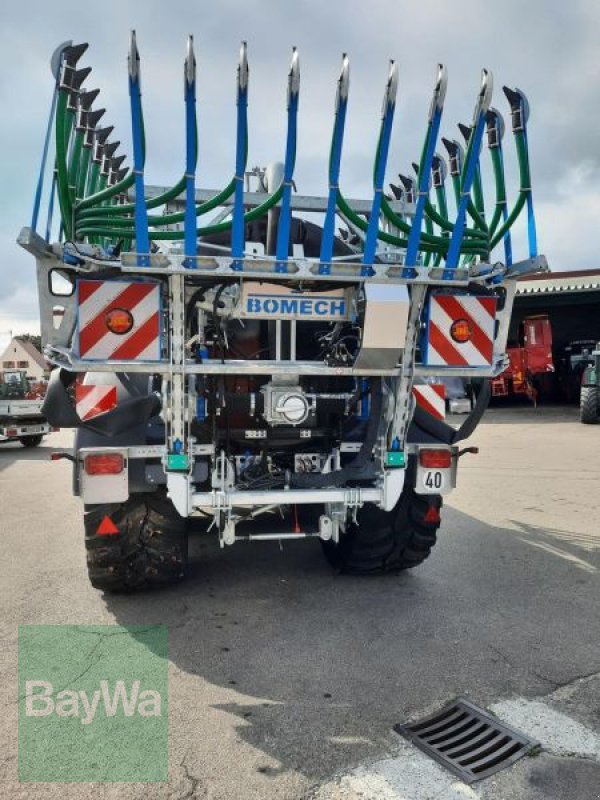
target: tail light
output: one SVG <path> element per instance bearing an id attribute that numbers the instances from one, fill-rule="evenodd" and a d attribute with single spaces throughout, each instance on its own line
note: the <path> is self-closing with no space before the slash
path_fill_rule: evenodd
<path id="1" fill-rule="evenodd" d="M 450 335 L 453 340 L 458 343 L 463 344 L 469 341 L 472 337 L 472 329 L 468 319 L 462 318 L 453 322 L 450 328 Z"/>
<path id="2" fill-rule="evenodd" d="M 105 318 L 105 324 L 109 331 L 120 336 L 127 333 L 132 329 L 134 323 L 133 316 L 129 310 L 121 308 L 115 308 L 106 313 Z"/>
<path id="3" fill-rule="evenodd" d="M 6 430 L 6 436 L 9 437 L 16 437 L 18 434 L 18 430 L 14 428 L 10 428 Z"/>
<path id="4" fill-rule="evenodd" d="M 112 475 L 119 474 L 123 471 L 125 464 L 123 455 L 119 453 L 99 453 L 101 454 L 87 455 L 84 460 L 84 466 L 85 472 L 89 475 Z"/>
<path id="5" fill-rule="evenodd" d="M 427 469 L 442 469 L 451 467 L 452 458 L 451 451 L 447 449 L 422 449 L 419 453 L 419 461 L 421 466 Z"/>

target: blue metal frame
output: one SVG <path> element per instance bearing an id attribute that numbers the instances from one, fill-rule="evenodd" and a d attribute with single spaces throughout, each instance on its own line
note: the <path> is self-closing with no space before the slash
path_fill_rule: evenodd
<path id="1" fill-rule="evenodd" d="M 141 100 L 139 60 L 134 31 L 131 42 L 129 70 L 129 87 L 132 129 L 133 156 L 135 180 L 135 200 L 134 223 L 136 242 L 136 250 L 138 254 L 138 266 L 146 267 L 150 265 L 150 245 L 148 225 L 148 217 L 145 199 L 144 174 L 143 122 Z"/>
<path id="2" fill-rule="evenodd" d="M 383 190 L 396 101 L 397 65 L 392 61 L 385 95 L 377 158 L 376 169 L 374 177 L 374 192 L 369 220 L 364 244 L 361 274 L 367 276 L 373 275 L 372 267 L 375 259 L 379 229 L 379 219 L 382 201 Z"/>
<path id="3" fill-rule="evenodd" d="M 485 109 L 478 114 L 477 122 L 471 134 L 472 140 L 472 145 L 464 166 L 461 181 L 461 197 L 447 255 L 443 279 L 447 280 L 451 279 L 454 271 L 458 267 L 466 220 L 466 214 L 471 194 L 471 190 L 479 157 L 485 125 Z"/>
<path id="4" fill-rule="evenodd" d="M 184 266 L 191 268 L 195 267 L 196 263 L 194 259 L 197 253 L 197 223 L 195 199 L 195 185 L 197 158 L 196 82 L 196 65 L 193 50 L 193 41 L 191 36 L 188 45 L 189 50 L 184 69 L 185 85 L 186 135 L 186 194 L 184 224 Z"/>
<path id="5" fill-rule="evenodd" d="M 246 53 L 246 43 L 243 41 L 241 48 L 237 87 L 237 118 L 236 141 L 235 182 L 231 242 L 232 269 L 242 272 L 245 246 L 244 197 L 244 188 L 247 136 L 248 127 L 247 120 L 248 92 Z"/>
<path id="6" fill-rule="evenodd" d="M 403 277 L 413 277 L 417 273 L 412 269 L 416 266 L 419 251 L 425 204 L 429 195 L 430 174 L 437 143 L 443 110 L 443 107 L 436 107 L 433 116 L 429 123 L 424 163 L 419 170 L 418 181 L 418 193 L 414 216 L 411 224 L 411 228 L 408 239 L 405 260 L 406 267 L 403 273 Z"/>
<path id="7" fill-rule="evenodd" d="M 299 79 L 297 53 L 294 49 L 292 67 L 290 71 L 288 88 L 287 131 L 283 183 L 283 187 L 278 225 L 276 248 L 276 273 L 287 273 L 288 265 L 291 216 L 291 197 L 293 176 L 295 165 L 297 134 L 297 120 L 299 101 Z"/>
<path id="8" fill-rule="evenodd" d="M 327 209 L 324 221 L 320 252 L 320 258 L 319 275 L 329 275 L 331 271 L 331 262 L 333 255 L 336 212 L 344 134 L 348 100 L 348 59 L 344 53 L 342 71 L 338 83 L 336 99 L 336 108 L 329 163 L 329 181 Z"/>

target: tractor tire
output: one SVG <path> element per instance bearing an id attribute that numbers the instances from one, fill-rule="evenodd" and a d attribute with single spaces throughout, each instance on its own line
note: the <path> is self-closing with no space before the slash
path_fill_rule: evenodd
<path id="1" fill-rule="evenodd" d="M 92 586 L 107 592 L 129 592 L 176 583 L 184 577 L 187 561 L 187 532 L 185 519 L 179 516 L 170 502 L 162 495 L 141 494 L 133 495 L 123 504 L 114 504 L 87 506 L 84 515 L 85 539 L 88 573 Z M 98 533 L 98 528 L 112 529 L 112 533 Z"/>
<path id="2" fill-rule="evenodd" d="M 396 506 L 390 513 L 368 503 L 358 512 L 357 521 L 341 534 L 339 543 L 322 541 L 324 553 L 329 563 L 341 573 L 358 575 L 367 574 L 395 573 L 418 566 L 429 556 L 435 543 L 439 526 L 439 510 L 442 505 L 442 498 L 438 495 L 419 496 L 411 487 L 405 487 Z M 438 513 L 431 514 L 433 522 L 427 520 L 426 515 L 433 510 Z"/>
<path id="3" fill-rule="evenodd" d="M 580 396 L 580 419 L 583 424 L 595 424 L 599 422 L 600 393 L 597 387 L 591 386 L 582 386 Z"/>
<path id="4" fill-rule="evenodd" d="M 42 435 L 34 435 L 32 436 L 28 436 L 20 437 L 19 442 L 26 448 L 31 448 L 39 446 L 42 441 Z"/>

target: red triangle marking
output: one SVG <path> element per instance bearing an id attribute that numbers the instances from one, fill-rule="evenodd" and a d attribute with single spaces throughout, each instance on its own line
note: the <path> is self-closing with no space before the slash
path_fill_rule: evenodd
<path id="1" fill-rule="evenodd" d="M 431 524 L 438 524 L 440 521 L 440 515 L 439 510 L 435 505 L 431 505 L 428 510 L 424 517 L 423 522 Z"/>
<path id="2" fill-rule="evenodd" d="M 120 532 L 108 515 L 105 515 L 101 522 L 96 531 L 97 535 L 114 535 Z"/>

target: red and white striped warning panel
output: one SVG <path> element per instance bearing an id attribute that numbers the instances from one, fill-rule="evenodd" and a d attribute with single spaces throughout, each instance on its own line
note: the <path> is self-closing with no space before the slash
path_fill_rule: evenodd
<path id="1" fill-rule="evenodd" d="M 160 286 L 156 282 L 85 280 L 78 281 L 79 323 L 78 328 L 79 358 L 88 360 L 159 360 L 161 355 L 160 338 Z"/>
<path id="2" fill-rule="evenodd" d="M 492 364 L 495 329 L 496 298 L 488 296 L 434 294 L 430 295 L 426 343 L 424 356 L 426 366 L 476 367 L 484 367 Z"/>
<path id="3" fill-rule="evenodd" d="M 76 411 L 81 420 L 85 421 L 111 410 L 117 405 L 117 395 L 116 386 L 94 385 L 76 385 L 75 391 Z"/>
<path id="4" fill-rule="evenodd" d="M 445 401 L 446 393 L 444 384 L 423 384 L 413 386 L 413 393 L 417 404 L 434 417 L 440 419 L 445 419 Z"/>

